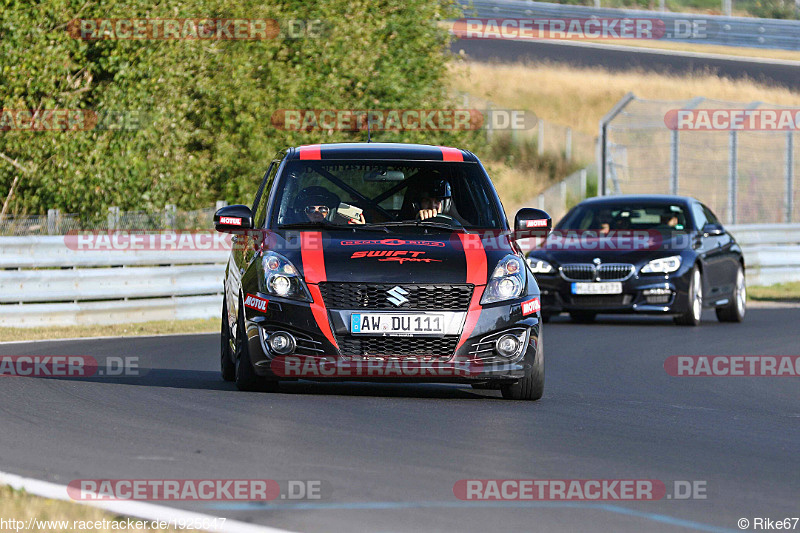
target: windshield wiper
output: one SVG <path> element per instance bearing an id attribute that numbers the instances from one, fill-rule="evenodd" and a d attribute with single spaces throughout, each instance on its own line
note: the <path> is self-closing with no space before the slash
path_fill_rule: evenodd
<path id="1" fill-rule="evenodd" d="M 328 221 L 324 221 L 310 222 L 302 222 L 278 225 L 278 229 L 295 229 L 318 228 L 345 230 L 352 230 L 354 231 L 362 229 L 371 231 L 390 232 L 387 228 L 380 226 L 365 224 L 349 224 L 347 225 L 335 224 Z"/>

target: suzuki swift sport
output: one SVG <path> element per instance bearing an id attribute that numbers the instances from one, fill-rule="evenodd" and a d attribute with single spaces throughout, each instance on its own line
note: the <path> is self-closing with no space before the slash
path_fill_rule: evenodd
<path id="1" fill-rule="evenodd" d="M 237 205 L 223 207 L 214 216 L 216 230 L 233 234 L 232 252 L 225 272 L 221 332 L 221 370 L 224 380 L 234 381 L 240 390 L 276 390 L 279 381 L 299 380 L 422 381 L 468 383 L 477 388 L 500 389 L 504 398 L 538 400 L 544 392 L 544 371 L 539 288 L 516 240 L 520 229 L 545 235 L 552 225 L 549 215 L 537 209 L 520 209 L 512 231 L 491 181 L 476 155 L 456 148 L 405 144 L 356 143 L 301 146 L 278 154 L 265 174 L 251 206 Z"/>

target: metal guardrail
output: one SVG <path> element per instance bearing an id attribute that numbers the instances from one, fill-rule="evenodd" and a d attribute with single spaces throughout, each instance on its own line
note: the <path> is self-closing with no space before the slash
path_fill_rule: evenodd
<path id="1" fill-rule="evenodd" d="M 78 251 L 68 248 L 63 237 L 49 236 L 45 237 L 0 237 L 0 327 L 41 327 L 45 325 L 92 325 L 215 317 L 220 315 L 223 273 L 229 252 L 225 250 L 191 251 Z M 782 224 L 729 226 L 744 250 L 749 285 L 767 285 L 780 282 L 800 280 L 800 224 Z"/>
<path id="2" fill-rule="evenodd" d="M 28 237 L 0 237 L 0 327 L 40 327 L 44 325 L 92 325 L 214 317 L 220 314 L 223 275 L 229 252 L 218 245 L 209 250 L 77 250 L 68 246 L 64 236 L 32 236 Z"/>
<path id="3" fill-rule="evenodd" d="M 574 19 L 607 18 L 652 19 L 663 21 L 666 33 L 660 40 L 743 47 L 795 50 L 800 50 L 800 21 L 707 15 L 703 14 L 656 12 L 643 10 L 599 8 L 538 2 L 523 0 L 477 0 L 470 2 L 461 0 L 466 15 L 482 18 L 506 17 L 511 18 L 567 18 Z"/>

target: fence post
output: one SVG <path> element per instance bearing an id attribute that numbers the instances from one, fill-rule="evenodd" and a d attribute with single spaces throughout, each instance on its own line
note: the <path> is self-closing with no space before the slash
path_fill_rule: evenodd
<path id="1" fill-rule="evenodd" d="M 164 209 L 165 209 L 164 221 L 165 223 L 165 228 L 174 229 L 176 220 L 175 221 L 176 215 L 176 206 L 173 204 L 166 204 Z"/>
<path id="2" fill-rule="evenodd" d="M 561 208 L 564 210 L 561 212 L 566 212 L 567 208 L 567 193 L 566 180 L 562 180 L 559 185 L 560 198 L 561 202 Z"/>
<path id="3" fill-rule="evenodd" d="M 677 129 L 675 129 L 671 132 L 670 169 L 670 193 L 677 196 L 679 187 L 679 133 Z"/>
<path id="4" fill-rule="evenodd" d="M 537 136 L 538 150 L 538 155 L 541 156 L 544 154 L 544 134 L 545 136 L 544 127 L 544 121 L 540 118 L 538 121 L 538 132 Z"/>
<path id="5" fill-rule="evenodd" d="M 215 211 L 216 211 L 228 205 L 228 202 L 225 200 L 218 200 L 217 202 L 216 200 Z"/>
<path id="6" fill-rule="evenodd" d="M 545 206 L 545 201 L 544 194 L 539 194 L 538 197 L 538 208 L 542 210 L 544 210 Z"/>
<path id="7" fill-rule="evenodd" d="M 565 159 L 568 161 L 572 161 L 572 129 L 567 126 L 566 133 Z"/>
<path id="8" fill-rule="evenodd" d="M 792 223 L 793 211 L 794 168 L 793 132 L 790 129 L 787 133 L 786 142 L 786 214 L 785 218 L 786 223 Z"/>
<path id="9" fill-rule="evenodd" d="M 606 194 L 608 166 L 607 167 L 608 155 L 608 125 L 635 97 L 634 93 L 629 92 L 599 121 L 599 133 L 597 154 L 598 176 L 598 194 L 602 196 Z"/>
<path id="10" fill-rule="evenodd" d="M 47 231 L 49 235 L 54 235 L 58 233 L 58 224 L 60 216 L 60 213 L 58 209 L 48 209 L 47 216 Z"/>
<path id="11" fill-rule="evenodd" d="M 588 194 L 587 185 L 588 187 L 587 180 L 587 169 L 583 168 L 580 172 L 580 196 L 581 194 L 580 201 L 587 198 Z"/>
<path id="12" fill-rule="evenodd" d="M 120 211 L 118 207 L 113 206 L 108 208 L 107 225 L 109 230 L 118 228 L 119 223 L 119 216 Z"/>
<path id="13" fill-rule="evenodd" d="M 738 154 L 738 137 L 736 129 L 730 132 L 729 149 L 729 167 L 728 221 L 729 224 L 736 224 L 737 194 Z"/>
<path id="14" fill-rule="evenodd" d="M 492 139 L 493 133 L 491 124 L 492 106 L 491 102 L 488 102 L 487 105 L 487 115 L 486 113 L 488 123 L 486 127 L 486 137 L 487 143 L 490 143 Z"/>

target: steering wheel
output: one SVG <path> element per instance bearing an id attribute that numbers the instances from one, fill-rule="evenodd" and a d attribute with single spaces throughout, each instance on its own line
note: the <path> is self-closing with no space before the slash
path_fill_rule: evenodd
<path id="1" fill-rule="evenodd" d="M 438 214 L 431 218 L 426 219 L 425 221 L 435 222 L 447 224 L 455 226 L 463 226 L 460 222 L 451 216 L 444 214 Z"/>

